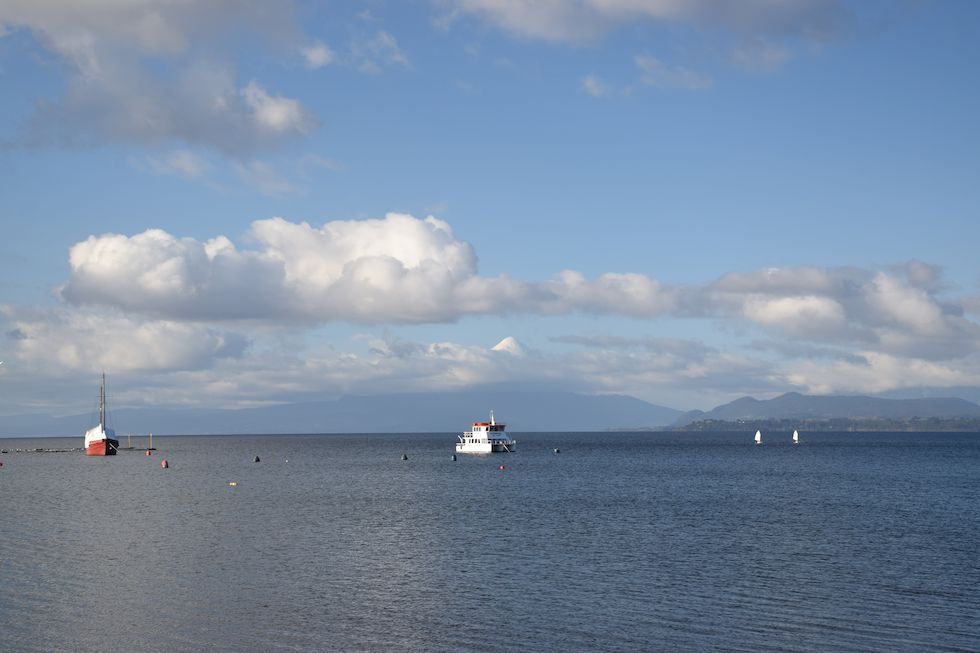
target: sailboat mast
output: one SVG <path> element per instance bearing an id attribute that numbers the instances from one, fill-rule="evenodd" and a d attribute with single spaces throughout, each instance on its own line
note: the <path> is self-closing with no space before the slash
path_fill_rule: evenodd
<path id="1" fill-rule="evenodd" d="M 100 423 L 104 431 L 106 426 L 105 417 L 105 374 L 103 371 L 102 376 L 102 382 L 100 388 Z"/>

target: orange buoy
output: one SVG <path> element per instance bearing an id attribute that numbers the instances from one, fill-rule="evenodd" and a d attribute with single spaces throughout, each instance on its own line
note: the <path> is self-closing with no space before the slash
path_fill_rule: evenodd
<path id="1" fill-rule="evenodd" d="M 146 456 L 150 456 L 151 454 L 151 452 L 148 448 L 146 451 Z"/>
<path id="2" fill-rule="evenodd" d="M 499 468 L 500 471 L 504 471 L 505 470 L 505 466 L 504 465 L 500 465 Z"/>
<path id="3" fill-rule="evenodd" d="M 165 459 L 164 458 L 161 462 L 161 467 L 165 469 L 170 467 L 169 466 L 168 461 Z"/>

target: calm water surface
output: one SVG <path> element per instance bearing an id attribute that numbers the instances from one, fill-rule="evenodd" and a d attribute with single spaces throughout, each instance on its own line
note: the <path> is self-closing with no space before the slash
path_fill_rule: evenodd
<path id="1" fill-rule="evenodd" d="M 788 434 L 769 433 L 763 447 L 751 445 L 751 434 L 518 434 L 519 453 L 451 460 L 454 435 L 158 437 L 153 457 L 127 451 L 114 458 L 89 458 L 77 453 L 7 453 L 0 458 L 0 651 L 980 651 L 980 434 L 804 434 L 804 445 L 791 446 Z M 81 439 L 1 440 L 2 448 L 79 446 Z"/>

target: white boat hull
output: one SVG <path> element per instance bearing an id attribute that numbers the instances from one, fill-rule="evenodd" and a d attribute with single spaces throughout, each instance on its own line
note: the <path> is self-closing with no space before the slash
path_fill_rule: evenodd
<path id="1" fill-rule="evenodd" d="M 471 453 L 476 454 L 499 453 L 513 453 L 516 448 L 516 441 L 512 440 L 502 441 L 492 442 L 488 441 L 480 442 L 457 442 L 455 449 L 457 453 Z"/>

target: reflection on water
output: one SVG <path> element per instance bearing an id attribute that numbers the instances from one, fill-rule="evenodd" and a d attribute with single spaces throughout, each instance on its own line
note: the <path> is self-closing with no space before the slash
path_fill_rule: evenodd
<path id="1" fill-rule="evenodd" d="M 751 434 L 520 434 L 518 454 L 451 459 L 455 436 L 155 437 L 156 455 L 124 451 L 114 458 L 90 458 L 78 453 L 8 453 L 0 457 L 0 627 L 6 651 L 646 651 L 650 650 L 839 651 L 976 650 L 980 635 L 980 514 L 980 434 L 804 434 L 805 445 L 791 446 L 788 434 L 767 434 L 763 447 L 751 445 Z M 74 440 L 2 440 L 6 448 L 74 447 Z"/>

